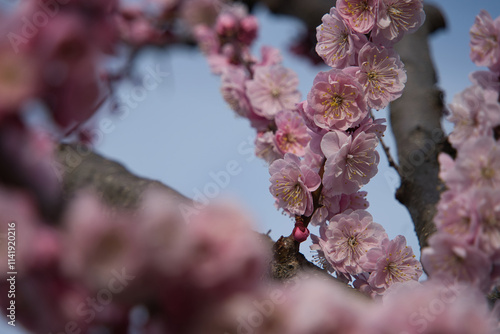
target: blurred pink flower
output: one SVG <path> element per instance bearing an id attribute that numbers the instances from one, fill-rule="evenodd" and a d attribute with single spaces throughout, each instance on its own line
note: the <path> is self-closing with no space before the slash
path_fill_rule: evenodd
<path id="1" fill-rule="evenodd" d="M 484 295 L 472 287 L 462 284 L 455 284 L 448 282 L 438 282 L 430 280 L 420 284 L 414 281 L 393 284 L 384 296 L 382 304 L 371 313 L 372 324 L 371 328 L 377 333 L 398 334 L 406 333 L 411 334 L 427 333 L 452 334 L 492 334 L 496 332 L 497 323 L 488 309 L 488 304 Z"/>
<path id="2" fill-rule="evenodd" d="M 281 323 L 282 327 L 272 333 L 302 334 L 307 333 L 332 333 L 353 334 L 364 333 L 368 334 L 372 333 L 369 326 L 369 319 L 366 315 L 372 312 L 372 304 L 368 303 L 365 298 L 358 298 L 347 289 L 342 284 L 328 280 L 316 278 L 310 278 L 306 277 L 300 277 L 285 291 L 284 302 L 279 311 L 283 316 Z"/>
<path id="3" fill-rule="evenodd" d="M 149 44 L 159 44 L 164 41 L 161 30 L 156 28 L 152 21 L 143 10 L 141 7 L 130 6 L 120 10 L 119 15 L 116 16 L 116 24 L 120 37 L 124 42 L 137 48 Z"/>
<path id="4" fill-rule="evenodd" d="M 479 232 L 477 235 L 477 239 L 476 243 L 478 247 L 488 255 L 493 255 L 500 250 L 500 188 L 481 188 L 479 189 L 474 189 L 469 196 L 472 203 L 472 217 L 477 220 Z"/>
<path id="5" fill-rule="evenodd" d="M 231 203 L 214 203 L 200 211 L 189 219 L 187 229 L 188 234 L 185 241 L 189 244 L 188 255 L 183 266 L 186 271 L 182 279 L 187 284 L 206 293 L 213 298 L 223 299 L 230 294 L 255 288 L 259 282 L 266 269 L 270 248 L 263 246 L 258 234 L 251 230 L 253 223 L 249 215 L 239 207 Z"/>
<path id="6" fill-rule="evenodd" d="M 435 279 L 446 282 L 464 282 L 475 286 L 487 293 L 490 289 L 490 284 L 489 277 L 492 267 L 492 265 L 486 254 L 475 247 L 471 245 L 467 244 L 463 241 L 445 233 L 435 233 L 429 239 L 429 246 L 423 249 L 421 260 L 424 267 L 431 279 Z"/>
<path id="7" fill-rule="evenodd" d="M 144 268 L 147 255 L 136 237 L 138 225 L 133 220 L 131 215 L 109 207 L 100 202 L 95 194 L 81 193 L 72 202 L 64 217 L 63 248 L 63 256 L 61 266 L 63 272 L 69 277 L 79 280 L 92 289 L 98 289 L 106 287 L 113 275 L 113 270 L 121 270 L 125 267 L 125 271 L 135 276 Z"/>
<path id="8" fill-rule="evenodd" d="M 453 235 L 453 237 L 461 239 L 468 243 L 472 243 L 477 234 L 477 222 L 472 215 L 472 204 L 474 199 L 469 191 L 463 192 L 457 192 L 448 190 L 448 191 L 443 192 L 437 206 L 437 212 L 434 218 L 434 221 L 438 230 Z"/>
<path id="9" fill-rule="evenodd" d="M 411 247 L 406 246 L 406 240 L 404 236 L 398 235 L 392 240 L 387 239 L 383 240 L 379 248 L 374 248 L 368 251 L 362 262 L 362 267 L 371 272 L 368 281 L 371 286 L 377 289 L 385 290 L 391 285 L 397 282 L 402 282 L 412 280 L 418 281 L 423 272 L 420 262 L 416 259 Z"/>
<path id="10" fill-rule="evenodd" d="M 446 157 L 440 158 L 441 168 L 439 176 L 446 184 L 448 188 L 454 191 L 463 191 L 471 187 L 500 187 L 500 145 L 491 137 L 481 137 L 477 139 L 472 139 L 466 142 L 461 146 L 454 164 L 452 161 L 443 165 L 441 162 Z"/>
<path id="11" fill-rule="evenodd" d="M 470 35 L 471 39 L 470 44 L 471 49 L 470 54 L 471 60 L 478 66 L 485 66 L 494 71 L 500 71 L 500 17 L 493 20 L 490 14 L 486 10 L 481 10 L 479 14 L 476 17 L 474 24 L 470 30 Z"/>
<path id="12" fill-rule="evenodd" d="M 475 85 L 465 89 L 460 93 L 454 96 L 452 103 L 449 106 L 451 113 L 448 120 L 456 125 L 449 136 L 449 141 L 454 147 L 459 148 L 465 142 L 471 139 L 486 136 L 492 136 L 494 127 L 500 124 L 500 106 L 498 103 L 498 92 Z"/>
<path id="13" fill-rule="evenodd" d="M 262 67 L 268 66 L 277 65 L 281 64 L 282 60 L 282 56 L 280 50 L 276 48 L 266 45 L 265 45 L 261 47 L 261 57 L 262 59 L 253 66 L 264 66 Z"/>

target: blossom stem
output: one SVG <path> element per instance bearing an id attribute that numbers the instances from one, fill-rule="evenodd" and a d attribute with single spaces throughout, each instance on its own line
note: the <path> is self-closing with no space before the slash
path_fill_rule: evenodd
<path id="1" fill-rule="evenodd" d="M 379 140 L 383 149 L 388 160 L 389 166 L 393 167 L 396 171 L 399 176 L 401 177 L 401 176 L 398 164 L 396 163 L 391 154 L 390 151 L 389 147 L 387 146 L 382 138 L 383 137 L 379 137 Z M 372 111 L 370 109 L 370 114 L 373 120 L 375 118 Z"/>

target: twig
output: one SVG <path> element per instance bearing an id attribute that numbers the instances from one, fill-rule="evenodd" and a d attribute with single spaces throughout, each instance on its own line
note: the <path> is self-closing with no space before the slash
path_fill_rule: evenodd
<path id="1" fill-rule="evenodd" d="M 402 177 L 401 176 L 398 164 L 395 161 L 392 157 L 389 147 L 385 144 L 384 140 L 380 136 L 379 140 L 383 149 L 388 160 L 389 166 L 393 167 L 396 171 L 400 177 Z M 373 120 L 374 119 L 375 121 L 375 118 L 372 111 L 370 109 L 370 114 Z"/>

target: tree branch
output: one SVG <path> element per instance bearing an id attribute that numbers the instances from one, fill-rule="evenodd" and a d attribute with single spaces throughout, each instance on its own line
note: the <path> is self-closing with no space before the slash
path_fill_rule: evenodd
<path id="1" fill-rule="evenodd" d="M 117 209 L 136 209 L 140 202 L 142 194 L 147 190 L 152 189 L 159 190 L 166 193 L 174 202 L 189 204 L 193 201 L 173 189 L 157 181 L 139 177 L 131 173 L 122 165 L 117 162 L 107 159 L 94 152 L 90 152 L 85 146 L 60 144 L 56 153 L 61 172 L 64 203 L 68 203 L 81 190 L 91 190 L 106 204 Z M 273 247 L 274 256 L 271 261 L 269 274 L 271 278 L 282 281 L 290 279 L 302 271 L 306 271 L 310 274 L 316 276 L 334 278 L 325 271 L 307 260 L 299 251 L 299 245 L 292 236 L 282 237 L 275 243 L 266 235 L 262 235 L 265 244 Z"/>
<path id="2" fill-rule="evenodd" d="M 122 165 L 114 161 L 105 158 L 96 153 L 90 151 L 85 146 L 79 145 L 60 144 L 56 153 L 56 157 L 61 165 L 63 198 L 65 202 L 70 201 L 79 190 L 89 189 L 98 195 L 103 202 L 115 208 L 134 209 L 139 205 L 142 195 L 146 190 L 153 189 L 164 192 L 176 202 L 189 204 L 192 201 L 173 189 L 157 181 L 139 177 L 131 173 Z"/>
<path id="3" fill-rule="evenodd" d="M 427 18 L 424 24 L 416 33 L 408 35 L 395 46 L 406 68 L 408 80 L 402 97 L 390 104 L 390 115 L 391 125 L 397 144 L 401 184 L 396 194 L 396 198 L 407 208 L 413 220 L 421 248 L 426 247 L 428 237 L 436 230 L 433 220 L 436 210 L 436 206 L 443 188 L 443 183 L 438 179 L 439 167 L 437 156 L 445 148 L 446 140 L 441 125 L 441 120 L 443 109 L 443 95 L 440 89 L 436 86 L 437 80 L 429 49 L 428 39 L 431 34 L 437 30 L 445 27 L 445 20 L 438 8 L 426 4 L 425 9 Z"/>

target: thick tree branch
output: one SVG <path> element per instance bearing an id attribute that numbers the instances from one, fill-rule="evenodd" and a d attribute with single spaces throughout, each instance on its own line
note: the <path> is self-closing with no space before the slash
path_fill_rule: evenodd
<path id="1" fill-rule="evenodd" d="M 445 27 L 444 18 L 438 9 L 426 4 L 425 9 L 427 18 L 424 24 L 416 33 L 408 35 L 396 45 L 396 49 L 400 55 L 407 71 L 408 79 L 403 96 L 390 105 L 390 117 L 392 129 L 397 143 L 401 180 L 401 185 L 396 194 L 396 198 L 407 208 L 413 220 L 421 248 L 426 246 L 428 237 L 436 230 L 433 221 L 436 210 L 436 206 L 443 188 L 442 182 L 438 179 L 439 165 L 437 159 L 438 154 L 445 148 L 446 140 L 441 125 L 441 120 L 443 108 L 442 92 L 436 85 L 437 80 L 429 49 L 428 38 L 435 31 Z"/>
<path id="2" fill-rule="evenodd" d="M 169 187 L 157 181 L 139 177 L 132 174 L 122 165 L 114 161 L 105 158 L 95 153 L 80 145 L 74 145 L 60 144 L 56 153 L 56 157 L 61 165 L 59 169 L 62 173 L 62 179 L 63 197 L 66 202 L 71 200 L 77 191 L 85 189 L 91 190 L 99 196 L 101 200 L 112 207 L 121 208 L 132 209 L 136 208 L 140 201 L 142 194 L 147 190 L 152 189 L 159 190 L 166 193 L 173 201 L 181 203 L 191 203 L 191 200 Z"/>
<path id="3" fill-rule="evenodd" d="M 153 189 L 163 191 L 175 202 L 189 204 L 191 200 L 169 187 L 157 181 L 139 177 L 131 173 L 122 165 L 114 161 L 105 158 L 81 146 L 60 144 L 56 153 L 62 178 L 63 196 L 65 202 L 69 202 L 79 190 L 89 190 L 94 192 L 103 202 L 117 209 L 135 209 L 139 205 L 142 195 L 146 190 Z M 290 279 L 302 271 L 308 271 L 311 275 L 334 278 L 325 271 L 307 260 L 298 250 L 299 245 L 292 236 L 282 237 L 275 243 L 267 236 L 263 234 L 264 247 L 268 246 L 273 248 L 274 257 L 271 261 L 269 274 L 273 279 L 282 280 Z"/>

